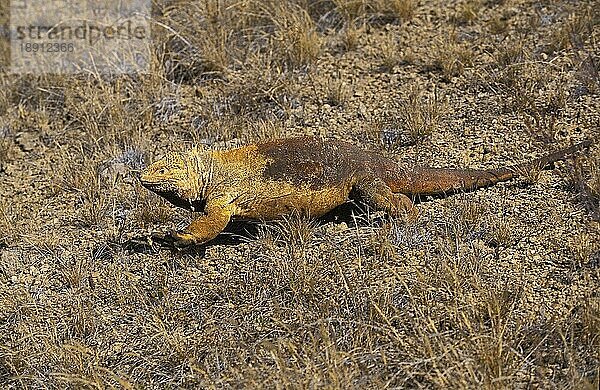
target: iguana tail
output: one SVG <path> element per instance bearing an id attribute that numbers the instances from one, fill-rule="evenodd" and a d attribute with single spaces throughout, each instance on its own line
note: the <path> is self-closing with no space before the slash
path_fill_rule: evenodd
<path id="1" fill-rule="evenodd" d="M 587 140 L 573 146 L 558 151 L 530 162 L 516 165 L 510 167 L 488 170 L 458 169 L 430 168 L 422 168 L 418 167 L 411 170 L 404 171 L 397 180 L 393 180 L 389 184 L 393 192 L 411 195 L 429 195 L 448 194 L 460 191 L 467 191 L 488 186 L 520 176 L 533 169 L 544 169 L 548 164 L 564 159 L 577 152 L 586 149 L 591 145 L 591 141 Z"/>

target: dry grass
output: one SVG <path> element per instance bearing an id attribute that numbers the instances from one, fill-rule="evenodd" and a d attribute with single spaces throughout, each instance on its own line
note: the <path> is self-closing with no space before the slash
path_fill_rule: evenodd
<path id="1" fill-rule="evenodd" d="M 493 53 L 494 61 L 499 68 L 505 69 L 509 76 L 512 76 L 515 71 L 519 71 L 512 68 L 506 69 L 506 68 L 523 62 L 527 60 L 527 53 L 525 47 L 525 43 L 522 41 L 508 40 L 498 44 Z"/>
<path id="2" fill-rule="evenodd" d="M 329 78 L 326 85 L 326 99 L 327 103 L 337 106 L 343 106 L 348 100 L 350 96 L 351 91 L 349 86 L 343 80 L 339 74 L 337 74 Z"/>
<path id="3" fill-rule="evenodd" d="M 340 34 L 341 36 L 341 45 L 344 51 L 352 51 L 358 48 L 359 42 L 360 37 L 363 35 L 365 30 L 364 27 L 356 27 L 354 23 L 348 23 L 342 30 Z"/>
<path id="4" fill-rule="evenodd" d="M 362 0 L 334 0 L 335 9 L 346 21 L 353 21 L 361 19 L 374 21 L 378 19 L 390 19 L 405 22 L 409 21 L 414 17 L 418 3 L 416 0 L 393 0 L 389 1 L 381 0 L 370 1 Z"/>
<path id="5" fill-rule="evenodd" d="M 468 0 L 458 6 L 456 11 L 452 18 L 452 21 L 457 24 L 464 24 L 471 23 L 478 19 L 478 14 L 482 5 L 481 0 Z"/>
<path id="6" fill-rule="evenodd" d="M 596 136 L 598 120 L 598 17 L 592 2 L 546 2 L 542 8 L 525 1 L 306 1 L 211 0 L 194 2 L 160 1 L 154 3 L 153 68 L 149 75 L 0 75 L 0 388 L 488 388 L 598 388 L 600 354 L 599 249 L 600 169 L 597 146 L 571 164 L 557 164 L 556 171 L 524 171 L 526 186 L 517 181 L 443 199 L 421 198 L 419 219 L 406 224 L 349 204 L 320 222 L 293 215 L 279 222 L 241 225 L 205 247 L 179 252 L 160 247 L 152 236 L 185 225 L 193 216 L 141 188 L 136 178 L 143 166 L 171 150 L 185 150 L 197 143 L 223 148 L 258 140 L 301 134 L 316 134 L 348 140 L 370 149 L 383 145 L 401 164 L 446 167 L 495 167 L 513 159 L 522 161 L 561 145 Z M 0 38 L 0 57 L 7 50 Z"/>
<path id="7" fill-rule="evenodd" d="M 10 157 L 10 152 L 12 144 L 10 140 L 4 137 L 0 138 L 0 170 L 3 170 L 3 167 L 6 162 L 9 161 Z"/>
<path id="8" fill-rule="evenodd" d="M 504 68 L 496 74 L 496 84 L 499 88 L 508 98 L 502 103 L 505 109 L 519 114 L 525 128 L 533 138 L 544 143 L 551 143 L 557 140 L 559 133 L 568 131 L 568 126 L 563 120 L 563 115 L 568 101 L 571 97 L 569 93 L 569 81 L 556 71 L 559 69 L 551 64 L 523 62 L 524 58 L 519 54 L 512 59 L 505 58 L 506 63 L 499 60 L 498 64 Z M 517 52 L 522 53 L 524 48 L 520 47 Z M 504 51 L 505 56 L 509 52 Z"/>
<path id="9" fill-rule="evenodd" d="M 10 20 L 10 3 L 5 2 L 0 5 L 0 71 L 4 71 L 9 68 L 10 64 L 10 58 L 11 53 L 10 44 L 10 35 L 8 27 Z"/>
<path id="10" fill-rule="evenodd" d="M 383 42 L 381 49 L 382 68 L 388 72 L 392 72 L 394 67 L 400 64 L 403 58 L 402 53 L 402 49 L 401 45 L 398 41 L 397 37 L 393 35 L 389 35 Z"/>
<path id="11" fill-rule="evenodd" d="M 453 77 L 457 76 L 463 73 L 466 67 L 470 67 L 473 63 L 473 53 L 467 42 L 459 42 L 454 34 L 451 34 L 445 37 L 438 38 L 435 43 L 434 50 L 433 61 L 430 68 L 440 71 L 445 80 L 449 80 Z"/>
<path id="12" fill-rule="evenodd" d="M 577 12 L 571 13 L 561 25 L 553 31 L 549 38 L 549 41 L 545 51 L 549 53 L 556 53 L 565 50 L 569 48 L 578 49 L 582 48 L 586 39 L 591 35 L 594 27 L 594 23 L 598 23 L 598 21 L 592 19 L 598 16 L 593 14 L 599 12 L 590 8 L 584 7 Z"/>
<path id="13" fill-rule="evenodd" d="M 589 158 L 585 160 L 579 159 L 575 160 L 572 171 L 570 173 L 570 181 L 573 187 L 578 190 L 578 195 L 591 214 L 594 220 L 600 221 L 600 157 L 597 149 L 591 154 Z"/>
<path id="14" fill-rule="evenodd" d="M 447 101 L 435 90 L 431 93 L 426 93 L 416 86 L 413 86 L 409 89 L 407 98 L 402 100 L 391 110 L 382 117 L 376 119 L 372 125 L 372 130 L 373 136 L 387 148 L 393 148 L 404 145 L 412 145 L 423 141 L 437 130 L 447 110 Z"/>

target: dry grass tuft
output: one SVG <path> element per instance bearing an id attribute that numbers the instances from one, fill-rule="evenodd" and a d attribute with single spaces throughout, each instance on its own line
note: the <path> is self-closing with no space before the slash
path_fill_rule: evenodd
<path id="1" fill-rule="evenodd" d="M 545 142 L 550 142 L 557 139 L 557 132 L 561 130 L 557 126 L 557 121 L 561 116 L 563 110 L 566 104 L 567 96 L 565 87 L 562 83 L 557 85 L 555 89 L 546 94 L 546 98 L 544 102 L 540 102 L 536 100 L 523 100 L 521 109 L 524 115 L 524 121 L 527 128 L 531 135 Z"/>
<path id="2" fill-rule="evenodd" d="M 381 54 L 382 66 L 383 70 L 388 72 L 392 72 L 395 66 L 399 65 L 403 61 L 402 49 L 397 37 L 391 34 L 383 41 L 381 48 Z"/>
<path id="3" fill-rule="evenodd" d="M 504 73 L 503 76 L 508 78 L 512 77 L 516 77 L 514 73 L 518 71 L 514 68 L 506 68 L 516 64 L 522 63 L 528 59 L 528 54 L 525 48 L 525 42 L 518 40 L 519 41 L 511 40 L 506 40 L 506 41 L 497 45 L 492 55 L 495 63 L 500 69 L 504 69 Z"/>
<path id="4" fill-rule="evenodd" d="M 13 144 L 12 140 L 11 140 L 6 137 L 2 135 L 0 135 L 0 170 L 1 172 L 4 168 L 4 164 L 8 162 L 11 158 L 11 149 Z"/>
<path id="5" fill-rule="evenodd" d="M 138 193 L 136 190 L 136 197 L 135 202 L 131 207 L 133 211 L 131 217 L 131 224 L 145 228 L 158 225 L 165 225 L 174 220 L 176 216 L 171 207 L 162 199 L 157 199 L 151 195 L 148 194 L 147 191 L 140 190 Z"/>
<path id="6" fill-rule="evenodd" d="M 537 183 L 540 179 L 544 167 L 539 165 L 534 164 L 530 164 L 527 166 L 520 166 L 516 168 L 516 173 L 521 180 L 526 184 L 531 185 Z"/>
<path id="7" fill-rule="evenodd" d="M 578 191 L 580 200 L 590 212 L 594 220 L 600 221 L 600 158 L 597 147 L 588 158 L 584 159 L 580 158 L 575 160 L 569 176 L 571 185 Z"/>
<path id="8" fill-rule="evenodd" d="M 274 45 L 280 56 L 286 59 L 287 66 L 293 67 L 305 67 L 314 63 L 321 53 L 321 39 L 316 30 L 315 24 L 306 10 L 289 2 L 275 2 L 264 8 L 263 12 L 268 15 L 274 25 L 275 29 L 273 40 Z"/>
<path id="9" fill-rule="evenodd" d="M 378 19 L 406 22 L 411 20 L 415 15 L 418 2 L 414 0 L 391 0 L 387 1 L 383 0 L 368 1 L 364 0 L 334 0 L 337 12 L 347 21 L 353 21 L 360 20 L 373 22 Z"/>
<path id="10" fill-rule="evenodd" d="M 508 220 L 503 218 L 490 218 L 489 225 L 490 223 L 490 232 L 489 234 L 490 244 L 495 245 L 506 247 L 512 245 L 515 241 L 514 225 L 513 221 Z"/>
<path id="11" fill-rule="evenodd" d="M 409 91 L 407 99 L 400 102 L 395 109 L 382 118 L 378 118 L 372 125 L 373 128 L 372 133 L 386 148 L 393 148 L 403 145 L 412 145 L 421 142 L 433 133 L 438 127 L 447 111 L 447 101 L 435 90 L 431 93 L 426 93 L 414 85 Z"/>
<path id="12" fill-rule="evenodd" d="M 492 35 L 499 35 L 503 36 L 507 34 L 509 27 L 508 18 L 503 15 L 499 14 L 495 14 L 487 23 L 487 27 L 489 31 Z"/>
<path id="13" fill-rule="evenodd" d="M 339 73 L 327 79 L 326 88 L 326 103 L 336 106 L 341 106 L 343 107 L 350 97 L 351 91 L 350 87 L 347 84 L 342 78 Z"/>
<path id="14" fill-rule="evenodd" d="M 164 66 L 167 77 L 175 81 L 193 84 L 197 80 L 231 77 L 247 59 L 257 55 L 268 56 L 279 65 L 290 69 L 305 68 L 313 64 L 321 53 L 321 38 L 306 8 L 294 2 L 258 1 L 239 2 L 210 0 L 201 4 L 193 4 L 188 7 L 166 6 L 162 8 L 161 16 L 156 23 L 158 32 L 157 37 L 164 43 L 162 51 L 159 55 L 160 62 Z"/>
<path id="15" fill-rule="evenodd" d="M 594 10 L 589 7 L 584 7 L 576 12 L 569 15 L 563 23 L 551 32 L 547 46 L 543 48 L 546 53 L 554 54 L 571 48 L 577 50 L 582 48 L 585 40 L 592 35 L 594 25 L 598 23 L 594 18 Z"/>
<path id="16" fill-rule="evenodd" d="M 237 117 L 243 115 L 253 119 L 270 120 L 277 118 L 287 118 L 297 102 L 296 74 L 287 72 L 283 72 L 280 66 L 263 60 L 256 60 L 256 62 L 251 62 L 244 73 L 236 75 L 234 83 L 225 89 L 226 94 L 218 104 L 223 105 L 225 113 Z M 223 113 L 214 111 L 215 120 L 221 120 Z"/>
<path id="17" fill-rule="evenodd" d="M 600 248 L 598 245 L 589 234 L 584 233 L 573 237 L 570 241 L 569 244 L 570 249 L 574 256 L 574 261 L 576 265 L 576 269 L 580 269 L 586 264 L 592 261 L 592 256 L 599 252 Z"/>
<path id="18" fill-rule="evenodd" d="M 0 202 L 0 246 L 6 245 L 9 242 L 19 242 L 21 237 L 25 232 L 22 226 L 22 219 L 25 214 L 25 211 L 21 205 L 7 198 L 3 198 Z"/>
<path id="19" fill-rule="evenodd" d="M 84 227 L 101 227 L 109 215 L 110 201 L 109 187 L 102 180 L 99 174 L 97 164 L 88 159 L 82 159 L 81 166 L 73 164 L 65 166 L 62 189 L 74 193 L 76 197 L 76 206 L 78 211 L 74 219 L 77 226 Z"/>
<path id="20" fill-rule="evenodd" d="M 451 19 L 453 23 L 460 25 L 472 23 L 478 19 L 478 15 L 482 6 L 481 0 L 468 0 L 460 5 Z"/>
<path id="21" fill-rule="evenodd" d="M 347 23 L 340 33 L 341 45 L 344 51 L 353 51 L 357 49 L 359 45 L 360 41 L 360 37 L 364 34 L 365 30 L 364 25 L 356 27 L 355 23 Z"/>
<path id="22" fill-rule="evenodd" d="M 437 38 L 433 49 L 435 54 L 432 57 L 433 60 L 429 66 L 431 69 L 440 71 L 444 79 L 448 81 L 453 77 L 460 75 L 464 72 L 465 68 L 470 67 L 473 63 L 473 52 L 468 43 L 458 41 L 455 34 L 451 34 L 443 38 Z"/>
<path id="23" fill-rule="evenodd" d="M 581 83 L 581 88 L 579 91 L 575 91 L 576 94 L 592 93 L 597 93 L 600 89 L 600 61 L 588 53 L 584 58 L 579 58 L 579 64 L 576 76 L 577 80 Z"/>
<path id="24" fill-rule="evenodd" d="M 505 68 L 496 80 L 500 90 L 509 97 L 504 103 L 505 109 L 519 114 L 526 130 L 538 141 L 545 143 L 555 142 L 559 138 L 558 133 L 565 130 L 564 125 L 560 122 L 569 98 L 568 81 L 564 78 L 555 75 L 553 67 L 548 67 L 544 65 L 528 64 L 515 64 Z"/>
<path id="25" fill-rule="evenodd" d="M 384 13 L 393 15 L 399 19 L 403 22 L 410 21 L 415 15 L 416 9 L 419 1 L 413 0 L 379 0 L 377 3 L 378 8 L 381 9 Z"/>
<path id="26" fill-rule="evenodd" d="M 279 238 L 284 244 L 288 253 L 292 257 L 305 252 L 306 249 L 314 237 L 314 231 L 318 225 L 315 221 L 305 216 L 300 216 L 292 214 L 290 217 L 284 217 L 282 221 L 276 226 L 276 231 Z"/>
<path id="27" fill-rule="evenodd" d="M 369 8 L 368 2 L 363 0 L 333 0 L 337 11 L 342 15 L 345 20 L 349 21 L 353 21 L 358 19 L 364 16 Z"/>

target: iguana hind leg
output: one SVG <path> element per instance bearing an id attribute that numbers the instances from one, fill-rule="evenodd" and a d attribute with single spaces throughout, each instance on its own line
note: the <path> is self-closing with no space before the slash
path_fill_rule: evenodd
<path id="1" fill-rule="evenodd" d="M 418 216 L 418 211 L 409 197 L 400 193 L 393 193 L 389 186 L 382 180 L 378 178 L 367 177 L 359 181 L 353 188 L 361 199 L 376 209 L 384 211 L 394 218 L 402 217 L 408 220 L 413 220 Z"/>
<path id="2" fill-rule="evenodd" d="M 206 209 L 206 215 L 203 215 L 191 222 L 190 225 L 183 230 L 171 233 L 171 235 L 174 240 L 174 245 L 178 247 L 183 247 L 194 244 L 203 244 L 213 239 L 225 229 L 231 218 L 231 212 L 224 207 L 212 207 Z"/>

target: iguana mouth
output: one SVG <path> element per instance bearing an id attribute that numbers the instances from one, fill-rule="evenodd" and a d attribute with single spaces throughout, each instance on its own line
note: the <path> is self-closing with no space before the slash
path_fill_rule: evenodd
<path id="1" fill-rule="evenodd" d="M 206 201 L 202 199 L 192 200 L 188 200 L 180 196 L 172 191 L 167 191 L 160 189 L 158 185 L 154 185 L 153 183 L 143 182 L 142 181 L 142 185 L 149 190 L 162 197 L 172 204 L 176 206 L 190 211 L 197 212 L 203 212 L 206 205 Z"/>
<path id="2" fill-rule="evenodd" d="M 203 212 L 206 204 L 206 200 L 187 200 L 171 192 L 155 191 L 156 194 L 166 199 L 167 201 L 176 206 L 190 211 L 197 212 Z"/>

